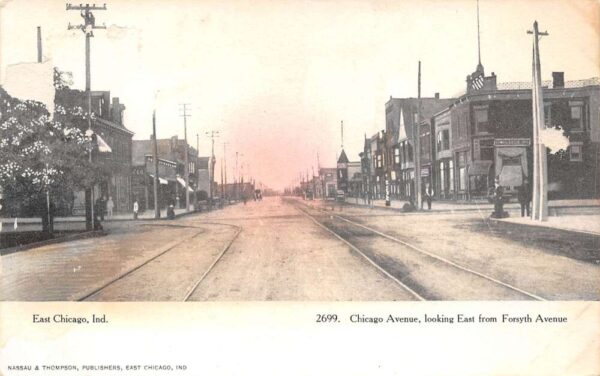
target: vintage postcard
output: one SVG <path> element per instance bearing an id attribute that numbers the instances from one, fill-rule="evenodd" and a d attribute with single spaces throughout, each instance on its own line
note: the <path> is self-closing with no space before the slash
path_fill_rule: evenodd
<path id="1" fill-rule="evenodd" d="M 600 375 L 600 3 L 592 0 L 381 0 L 247 0 L 110 0 L 94 3 L 53 0 L 0 0 L 0 375 Z"/>

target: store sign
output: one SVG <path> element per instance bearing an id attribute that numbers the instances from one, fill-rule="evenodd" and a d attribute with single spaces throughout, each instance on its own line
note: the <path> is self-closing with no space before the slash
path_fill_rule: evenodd
<path id="1" fill-rule="evenodd" d="M 530 146 L 530 139 L 528 138 L 503 138 L 501 139 L 495 139 L 494 142 L 494 146 Z"/>
<path id="2" fill-rule="evenodd" d="M 429 175 L 429 168 L 421 168 L 421 177 L 428 177 Z"/>

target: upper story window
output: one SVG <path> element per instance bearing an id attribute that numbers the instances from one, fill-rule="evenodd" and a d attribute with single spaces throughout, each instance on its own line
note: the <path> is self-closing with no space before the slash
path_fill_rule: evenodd
<path id="1" fill-rule="evenodd" d="M 488 112 L 488 106 L 474 106 L 474 115 L 476 130 L 477 133 L 489 133 Z"/>
<path id="2" fill-rule="evenodd" d="M 442 130 L 438 131 L 437 136 L 437 150 L 440 151 L 448 150 L 449 148 L 449 130 L 445 129 L 446 130 Z"/>
<path id="3" fill-rule="evenodd" d="M 583 160 L 582 155 L 582 143 L 575 142 L 570 144 L 569 149 L 570 161 L 575 162 L 580 162 Z"/>
<path id="4" fill-rule="evenodd" d="M 397 165 L 401 164 L 400 163 L 400 148 L 398 147 L 394 147 L 394 163 Z"/>
<path id="5" fill-rule="evenodd" d="M 550 102 L 545 102 L 544 105 L 544 123 L 547 128 L 551 127 L 552 122 L 551 111 L 552 107 Z"/>
<path id="6" fill-rule="evenodd" d="M 583 115 L 583 101 L 569 101 L 570 111 L 570 115 L 572 127 L 573 130 L 584 130 Z"/>
<path id="7" fill-rule="evenodd" d="M 483 160 L 488 160 L 493 161 L 494 159 L 494 152 L 493 139 L 489 139 L 487 140 L 480 140 L 480 159 Z"/>

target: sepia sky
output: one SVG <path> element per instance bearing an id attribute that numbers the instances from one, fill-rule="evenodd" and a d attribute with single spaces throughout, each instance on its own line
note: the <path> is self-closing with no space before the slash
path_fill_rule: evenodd
<path id="1" fill-rule="evenodd" d="M 92 41 L 92 90 L 109 90 L 126 105 L 125 125 L 135 133 L 134 139 L 150 138 L 152 108 L 156 102 L 158 137 L 183 136 L 183 121 L 178 115 L 178 103 L 191 103 L 191 115 L 188 122 L 188 140 L 196 146 L 196 134 L 201 134 L 200 154 L 209 155 L 210 142 L 203 132 L 216 129 L 221 133 L 214 146 L 219 163 L 223 155 L 223 142 L 227 142 L 228 177 L 231 183 L 237 150 L 239 170 L 272 187 L 283 188 L 317 165 L 317 151 L 323 167 L 334 167 L 340 148 L 340 121 L 344 120 L 344 145 L 350 160 L 357 160 L 365 137 L 385 128 L 384 106 L 390 95 L 396 97 L 417 96 L 417 64 L 422 61 L 422 96 L 452 97 L 464 92 L 466 77 L 477 65 L 476 0 L 420 1 L 274 1 L 106 0 L 108 10 L 95 12 L 97 24 L 106 23 L 108 30 L 97 30 Z M 600 5 L 592 0 L 480 0 L 482 62 L 487 74 L 495 71 L 499 82 L 531 80 L 531 36 L 526 34 L 535 19 L 550 35 L 542 39 L 540 46 L 543 79 L 549 79 L 552 71 L 565 71 L 566 81 L 600 76 Z M 84 37 L 80 30 L 67 31 L 67 23 L 78 24 L 82 21 L 77 11 L 65 11 L 65 1 L 45 0 L 0 0 L 0 76 L 8 64 L 36 60 L 36 26 L 42 26 L 44 56 L 61 70 L 74 72 L 74 88 L 85 88 Z M 220 180 L 220 164 L 216 164 L 216 180 Z"/>

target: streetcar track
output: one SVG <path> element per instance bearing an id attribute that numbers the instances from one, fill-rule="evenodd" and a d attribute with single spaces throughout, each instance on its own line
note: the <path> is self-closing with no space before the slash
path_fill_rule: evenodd
<path id="1" fill-rule="evenodd" d="M 435 260 L 451 266 L 464 272 L 472 274 L 508 289 L 535 300 L 542 301 L 547 301 L 544 298 L 492 277 L 454 262 L 445 258 L 422 249 L 409 243 L 379 231 L 336 214 L 331 213 L 331 218 L 335 218 L 360 228 L 374 234 L 407 247 L 421 254 L 429 257 Z M 356 251 L 378 269 L 383 271 L 386 276 L 391 277 L 404 288 L 414 294 L 418 294 L 406 286 L 377 264 L 375 254 L 371 257 L 367 256 L 364 251 L 361 250 L 356 246 L 341 236 L 332 229 L 321 223 L 312 215 L 297 206 L 295 207 L 302 212 L 321 227 L 325 229 L 339 239 Z M 426 300 L 422 296 L 420 300 Z"/>
<path id="2" fill-rule="evenodd" d="M 195 238 L 206 231 L 199 231 L 191 236 L 183 238 L 179 241 L 169 244 L 165 249 L 115 277 L 98 287 L 93 288 L 75 299 L 75 301 L 83 301 L 95 296 L 113 284 L 134 273 L 143 267 L 162 256 L 173 250 L 184 242 Z M 232 227 L 236 229 L 236 232 L 223 250 L 198 281 L 194 283 L 193 287 L 189 289 L 183 301 L 187 301 L 191 295 L 197 288 L 202 281 L 210 272 L 225 253 L 231 246 L 242 230 L 241 226 L 215 222 L 203 222 L 202 225 L 216 225 Z M 147 226 L 168 227 L 189 228 L 204 229 L 203 227 L 197 226 L 192 226 L 169 224 L 150 224 Z"/>
<path id="3" fill-rule="evenodd" d="M 350 220 L 341 216 L 335 215 L 334 217 L 351 224 L 372 232 L 382 237 L 403 245 L 443 263 L 450 265 L 460 270 L 476 275 L 480 277 L 527 296 L 535 300 L 544 301 L 547 299 L 521 289 L 517 287 L 482 273 L 461 265 L 445 258 L 422 249 L 409 243 L 371 228 L 362 224 Z"/>
<path id="4" fill-rule="evenodd" d="M 343 242 L 360 255 L 368 262 L 379 271 L 392 280 L 402 288 L 408 292 L 414 297 L 418 300 L 425 301 L 426 299 L 391 274 L 383 268 L 367 255 L 357 247 L 348 241 L 326 226 L 321 223 L 312 216 L 305 211 L 296 206 L 296 209 L 303 213 L 307 217 L 319 226 L 327 231 Z"/>
<path id="5" fill-rule="evenodd" d="M 190 297 L 194 294 L 200 284 L 205 278 L 213 269 L 215 266 L 229 249 L 233 243 L 237 238 L 243 229 L 240 226 L 232 238 L 223 249 L 219 255 L 195 284 L 189 289 L 184 298 L 183 301 L 188 301 Z"/>

